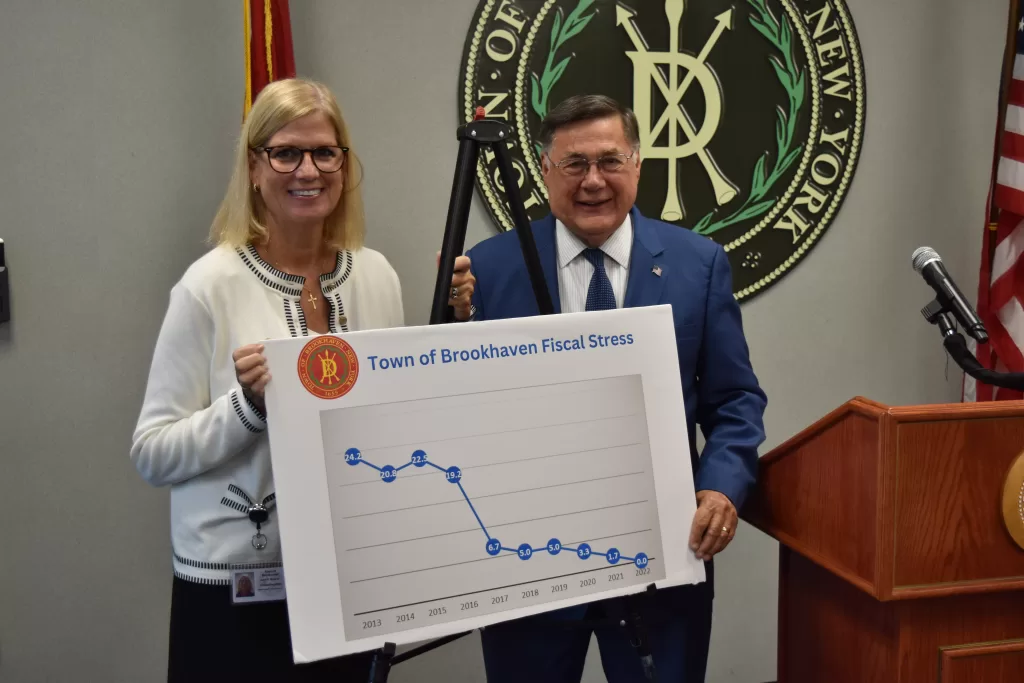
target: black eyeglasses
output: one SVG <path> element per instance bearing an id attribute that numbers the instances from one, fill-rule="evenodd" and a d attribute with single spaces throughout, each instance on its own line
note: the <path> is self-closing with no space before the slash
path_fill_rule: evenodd
<path id="1" fill-rule="evenodd" d="M 292 173 L 302 164 L 304 157 L 308 153 L 317 169 L 325 173 L 333 173 L 339 171 L 344 165 L 349 147 L 329 146 L 323 146 L 315 148 L 300 148 L 291 146 L 256 147 L 254 151 L 265 152 L 272 170 L 282 173 Z"/>
<path id="2" fill-rule="evenodd" d="M 635 155 L 635 151 L 627 155 L 622 153 L 606 155 L 594 160 L 590 160 L 580 155 L 571 155 L 552 165 L 568 176 L 579 177 L 586 175 L 589 171 L 590 166 L 596 164 L 602 174 L 611 175 L 622 172 L 626 167 L 627 162 Z"/>

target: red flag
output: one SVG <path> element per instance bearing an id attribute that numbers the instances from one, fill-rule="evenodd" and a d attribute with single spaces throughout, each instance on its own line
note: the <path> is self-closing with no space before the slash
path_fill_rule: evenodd
<path id="1" fill-rule="evenodd" d="M 979 281 L 978 312 L 989 333 L 989 343 L 976 345 L 976 355 L 980 363 L 987 368 L 1005 372 L 1024 372 L 1024 16 L 1019 1 L 1015 0 L 1011 6 L 1006 62 L 1004 66 L 1000 102 L 1000 124 L 997 128 L 996 149 L 989 203 L 989 224 L 985 230 Z M 1021 392 L 988 386 L 965 376 L 964 401 L 1015 400 L 1023 398 Z"/>
<path id="2" fill-rule="evenodd" d="M 295 77 L 295 70 L 288 0 L 243 0 L 244 12 L 246 89 L 245 95 L 244 114 L 248 115 L 253 101 L 267 84 L 276 80 Z"/>

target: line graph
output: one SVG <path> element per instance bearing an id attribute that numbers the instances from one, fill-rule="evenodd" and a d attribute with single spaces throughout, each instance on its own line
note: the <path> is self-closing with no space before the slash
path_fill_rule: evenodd
<path id="1" fill-rule="evenodd" d="M 636 375 L 325 410 L 319 415 L 345 634 L 348 640 L 417 628 L 642 584 L 665 578 L 665 571 L 642 382 Z"/>
<path id="2" fill-rule="evenodd" d="M 603 557 L 612 565 L 616 564 L 621 560 L 632 563 L 641 568 L 646 567 L 650 558 L 644 553 L 638 553 L 632 557 L 622 555 L 617 548 L 610 548 L 604 552 L 594 551 L 588 543 L 581 543 L 575 548 L 562 544 L 558 538 L 551 538 L 544 546 L 534 547 L 528 543 L 521 544 L 516 548 L 503 546 L 500 541 L 489 533 L 461 482 L 462 472 L 458 466 L 443 467 L 428 459 L 428 455 L 423 449 L 418 449 L 413 452 L 408 462 L 398 467 L 387 465 L 380 467 L 364 459 L 360 450 L 353 447 L 345 451 L 345 462 L 350 465 L 366 465 L 380 473 L 380 481 L 387 483 L 395 481 L 400 471 L 411 466 L 421 467 L 429 466 L 443 473 L 447 481 L 456 485 L 468 505 L 487 540 L 485 548 L 488 555 L 495 556 L 502 552 L 514 553 L 522 560 L 529 560 L 533 554 L 544 551 L 553 556 L 563 551 L 575 553 L 582 561 L 593 555 Z"/>

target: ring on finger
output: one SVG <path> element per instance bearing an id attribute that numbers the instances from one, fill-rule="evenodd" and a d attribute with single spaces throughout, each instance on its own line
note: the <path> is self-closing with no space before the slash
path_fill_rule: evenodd
<path id="1" fill-rule="evenodd" d="M 451 292 L 451 298 L 454 299 L 458 297 L 459 288 L 457 287 L 452 287 Z"/>

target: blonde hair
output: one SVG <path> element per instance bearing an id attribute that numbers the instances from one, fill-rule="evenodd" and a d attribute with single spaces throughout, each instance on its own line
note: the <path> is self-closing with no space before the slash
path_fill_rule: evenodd
<path id="1" fill-rule="evenodd" d="M 365 230 L 363 206 L 360 190 L 361 167 L 353 150 L 347 127 L 335 97 L 325 85 L 308 79 L 293 78 L 271 82 L 259 94 L 242 126 L 236 150 L 233 172 L 223 199 L 211 227 L 210 240 L 216 244 L 239 247 L 251 242 L 264 242 L 269 239 L 262 199 L 250 183 L 249 155 L 251 150 L 263 146 L 276 132 L 289 123 L 307 115 L 319 112 L 325 114 L 335 129 L 338 145 L 351 148 L 341 173 L 345 173 L 343 193 L 336 208 L 325 220 L 324 239 L 326 245 L 334 249 L 355 249 L 363 245 Z"/>

